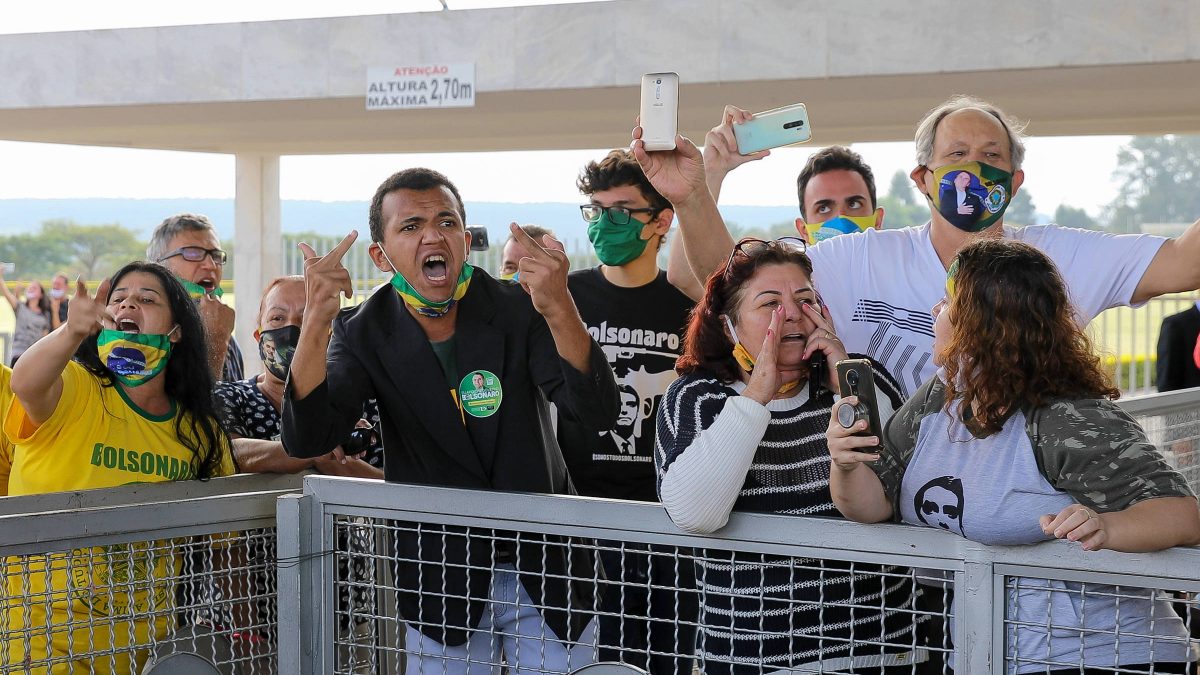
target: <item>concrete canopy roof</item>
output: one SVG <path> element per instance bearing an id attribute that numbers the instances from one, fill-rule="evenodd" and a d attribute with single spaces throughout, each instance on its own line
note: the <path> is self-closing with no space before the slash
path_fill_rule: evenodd
<path id="1" fill-rule="evenodd" d="M 682 76 L 681 130 L 699 143 L 729 102 L 756 111 L 800 101 L 808 103 L 816 144 L 909 139 L 923 112 L 954 93 L 974 93 L 1027 120 L 1035 135 L 1200 133 L 1200 3 L 1045 0 L 1015 0 L 995 10 L 968 3 L 773 0 L 753 3 L 730 0 L 619 1 L 600 3 L 255 23 L 0 36 L 0 69 L 10 75 L 0 93 L 0 139 L 232 153 L 300 154 L 460 151 L 609 147 L 626 144 L 638 103 L 637 81 L 642 71 L 675 70 Z M 377 112 L 364 109 L 368 67 L 427 63 L 475 63 L 477 103 L 475 108 Z M 954 33 L 944 26 L 972 26 Z"/>

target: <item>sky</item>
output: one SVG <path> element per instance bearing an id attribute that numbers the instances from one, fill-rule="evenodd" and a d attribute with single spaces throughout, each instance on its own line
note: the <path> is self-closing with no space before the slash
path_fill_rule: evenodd
<path id="1" fill-rule="evenodd" d="M 607 148 L 562 151 L 334 156 L 292 156 L 281 159 L 281 191 L 283 199 L 367 200 L 382 178 L 403 167 L 426 166 L 441 170 L 454 180 L 468 201 L 541 202 L 574 202 L 580 198 L 573 182 L 583 164 L 604 154 Z M 0 199 L 99 197 L 122 198 L 232 198 L 234 193 L 234 161 L 232 156 L 160 151 L 0 142 Z M 291 0 L 287 2 L 210 0 L 204 3 L 179 3 L 156 0 L 125 0 L 109 3 L 64 0 L 54 3 L 0 2 L 0 34 L 223 22 L 441 10 L 440 0 Z M 1112 177 L 1117 148 L 1129 138 L 1125 136 L 1031 138 L 1027 145 L 1025 186 L 1040 213 L 1050 215 L 1060 203 L 1083 208 L 1095 217 L 1116 192 Z M 795 205 L 795 176 L 807 156 L 820 146 L 776 149 L 768 159 L 742 166 L 727 179 L 721 203 L 744 205 Z M 874 170 L 880 193 L 884 192 L 897 169 L 908 173 L 914 166 L 912 142 L 855 144 Z M 452 10 L 548 3 L 536 1 L 446 0 Z M 810 101 L 809 109 L 819 109 L 819 101 Z M 520 172 L 510 171 L 514 163 L 522 167 Z M 714 124 L 721 113 L 714 109 Z M 557 4 L 572 0 L 548 0 Z"/>

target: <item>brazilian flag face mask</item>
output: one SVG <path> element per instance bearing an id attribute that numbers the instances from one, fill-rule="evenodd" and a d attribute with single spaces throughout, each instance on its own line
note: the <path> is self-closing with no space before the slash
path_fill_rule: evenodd
<path id="1" fill-rule="evenodd" d="M 97 347 L 100 359 L 117 380 L 129 387 L 137 387 L 153 379 L 166 367 L 172 348 L 171 335 L 179 326 L 175 326 L 168 334 L 150 334 L 134 333 L 110 329 L 101 329 L 97 339 Z"/>
<path id="2" fill-rule="evenodd" d="M 805 223 L 810 244 L 815 244 L 838 235 L 862 232 L 875 227 L 877 217 L 874 213 L 867 216 L 850 216 L 844 215 L 835 217 L 820 223 Z"/>
<path id="3" fill-rule="evenodd" d="M 940 215 L 951 224 L 961 230 L 974 233 L 984 230 L 1001 219 L 1012 198 L 1012 173 L 982 162 L 969 162 L 943 166 L 931 170 L 936 188 L 929 198 Z"/>
<path id="4" fill-rule="evenodd" d="M 380 250 L 386 260 L 393 270 L 393 275 L 390 282 L 405 303 L 420 315 L 435 318 L 439 318 L 445 316 L 461 298 L 465 296 L 473 276 L 474 266 L 464 261 L 456 285 L 455 289 L 450 298 L 444 301 L 431 301 L 420 294 L 400 273 L 398 269 L 383 250 L 381 245 Z"/>
<path id="5" fill-rule="evenodd" d="M 188 294 L 193 300 L 197 300 L 201 297 L 207 295 L 217 298 L 223 297 L 223 289 L 218 285 L 210 292 L 202 286 L 187 280 L 176 277 L 183 286 Z"/>

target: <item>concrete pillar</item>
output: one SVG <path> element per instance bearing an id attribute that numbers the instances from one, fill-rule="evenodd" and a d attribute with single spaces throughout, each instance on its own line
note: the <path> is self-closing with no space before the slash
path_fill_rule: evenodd
<path id="1" fill-rule="evenodd" d="M 235 308 L 237 317 L 234 335 L 242 348 L 246 375 L 261 373 L 262 366 L 253 334 L 261 295 L 267 283 L 281 274 L 282 267 L 281 208 L 278 155 L 238 154 L 236 158 L 235 227 L 234 242 Z"/>

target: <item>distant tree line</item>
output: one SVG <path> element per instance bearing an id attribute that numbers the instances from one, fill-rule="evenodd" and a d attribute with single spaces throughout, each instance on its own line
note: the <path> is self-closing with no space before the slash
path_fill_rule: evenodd
<path id="1" fill-rule="evenodd" d="M 140 237 L 135 231 L 117 224 L 80 224 L 70 220 L 50 220 L 43 222 L 37 232 L 5 236 L 0 236 L 0 261 L 14 263 L 15 272 L 5 275 L 7 281 L 35 279 L 45 281 L 61 271 L 73 279 L 79 275 L 92 282 L 110 274 L 129 261 L 144 259 L 148 242 Z M 232 255 L 224 273 L 225 280 L 233 277 L 232 241 L 226 241 L 221 244 Z"/>

